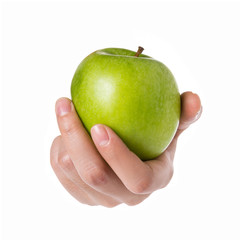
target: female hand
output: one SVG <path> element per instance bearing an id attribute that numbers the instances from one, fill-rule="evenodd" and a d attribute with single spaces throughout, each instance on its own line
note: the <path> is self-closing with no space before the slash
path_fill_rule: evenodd
<path id="1" fill-rule="evenodd" d="M 129 205 L 134 205 L 138 204 L 148 197 L 153 192 L 166 186 L 172 178 L 173 172 L 173 161 L 177 142 L 179 135 L 200 117 L 202 110 L 199 96 L 190 92 L 186 92 L 181 95 L 182 109 L 181 117 L 179 126 L 175 136 L 168 148 L 156 159 L 143 162 L 132 152 L 127 147 L 117 135 L 109 127 L 99 124 L 94 126 L 91 130 L 92 139 L 85 129 L 80 120 L 71 101 L 66 98 L 60 98 L 56 103 L 56 112 L 58 124 L 61 135 L 55 138 L 52 144 L 50 157 L 52 167 L 59 180 L 69 193 L 80 202 L 89 205 L 102 205 L 106 207 L 113 207 L 122 203 Z"/>

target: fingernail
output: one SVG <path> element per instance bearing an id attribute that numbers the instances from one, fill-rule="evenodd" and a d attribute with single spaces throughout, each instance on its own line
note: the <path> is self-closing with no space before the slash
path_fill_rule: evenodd
<path id="1" fill-rule="evenodd" d="M 63 116 L 72 111 L 72 102 L 68 99 L 66 98 L 62 98 L 58 100 L 56 104 L 56 114 L 59 116 Z"/>
<path id="2" fill-rule="evenodd" d="M 197 120 L 200 116 L 202 112 L 202 106 L 201 106 L 199 111 L 197 113 L 195 117 L 195 120 Z"/>
<path id="3" fill-rule="evenodd" d="M 96 125 L 94 126 L 93 126 L 91 130 L 92 136 L 94 140 L 98 145 L 103 146 L 107 145 L 109 142 L 109 137 L 107 132 L 105 128 L 101 125 Z"/>

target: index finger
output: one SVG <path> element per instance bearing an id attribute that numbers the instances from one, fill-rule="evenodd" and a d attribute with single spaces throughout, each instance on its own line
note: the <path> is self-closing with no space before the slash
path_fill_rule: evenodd
<path id="1" fill-rule="evenodd" d="M 93 144 L 91 139 L 78 117 L 71 100 L 66 98 L 60 98 L 56 103 L 56 114 L 59 127 L 64 143 L 69 154 L 74 164 L 77 169 L 85 168 L 89 170 L 99 168 L 105 168 L 106 166 L 102 160 Z"/>
<path id="2" fill-rule="evenodd" d="M 128 190 L 126 188 L 118 177 L 101 156 L 93 143 L 91 138 L 84 127 L 80 120 L 70 99 L 62 98 L 57 101 L 56 106 L 56 110 L 57 120 L 64 144 L 69 155 L 78 173 L 82 180 L 97 191 L 113 197 L 117 199 L 124 200 L 131 199 L 134 195 Z"/>

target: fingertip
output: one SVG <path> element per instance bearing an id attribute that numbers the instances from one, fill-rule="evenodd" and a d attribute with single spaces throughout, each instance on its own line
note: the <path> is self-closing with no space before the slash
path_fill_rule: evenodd
<path id="1" fill-rule="evenodd" d="M 56 104 L 57 105 L 62 103 L 63 102 L 71 102 L 71 100 L 69 98 L 65 97 L 61 97 L 57 99 Z"/>
<path id="2" fill-rule="evenodd" d="M 72 102 L 69 98 L 63 97 L 62 97 L 58 99 L 55 104 L 55 111 L 57 116 L 63 116 L 72 111 L 73 110 L 73 106 Z"/>
<path id="3" fill-rule="evenodd" d="M 91 134 L 92 138 L 95 143 L 96 144 L 100 146 L 105 146 L 109 144 L 110 138 L 107 130 L 105 126 L 101 124 L 98 124 L 94 125 L 91 129 Z"/>
<path id="4" fill-rule="evenodd" d="M 189 92 L 186 92 L 181 95 L 182 103 L 182 109 L 181 118 L 185 120 L 183 121 L 186 121 L 194 119 L 198 116 L 201 111 L 202 108 L 201 103 L 200 97 L 196 94 L 192 92 L 188 91 Z"/>

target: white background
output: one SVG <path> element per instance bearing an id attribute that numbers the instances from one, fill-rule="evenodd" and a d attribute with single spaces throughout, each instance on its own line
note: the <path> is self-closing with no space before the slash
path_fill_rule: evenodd
<path id="1" fill-rule="evenodd" d="M 49 2 L 3 2 L 2 7 L 2 60 L 3 114 L 3 160 L 1 165 L 3 169 L 3 220 L 4 240 L 71 239 L 107 239 L 111 240 L 136 239 L 162 239 L 166 240 L 181 239 L 187 240 L 210 239 L 240 239 L 240 143 L 239 139 L 240 133 L 240 4 L 236 2 L 148 2 L 91 2 Z M 49 151 L 52 141 L 59 133 L 55 119 L 54 107 L 56 99 L 62 96 L 70 97 L 70 84 L 76 68 L 82 59 L 95 50 L 107 47 L 119 47 L 135 50 L 140 45 L 145 48 L 144 53 L 164 62 L 172 71 L 178 83 L 181 92 L 189 90 L 199 94 L 202 100 L 203 114 L 200 120 L 183 134 L 179 140 L 175 163 L 175 174 L 167 188 L 156 192 L 140 205 L 133 207 L 123 205 L 110 209 L 82 205 L 72 198 L 59 183 L 50 166 L 49 159 Z"/>

